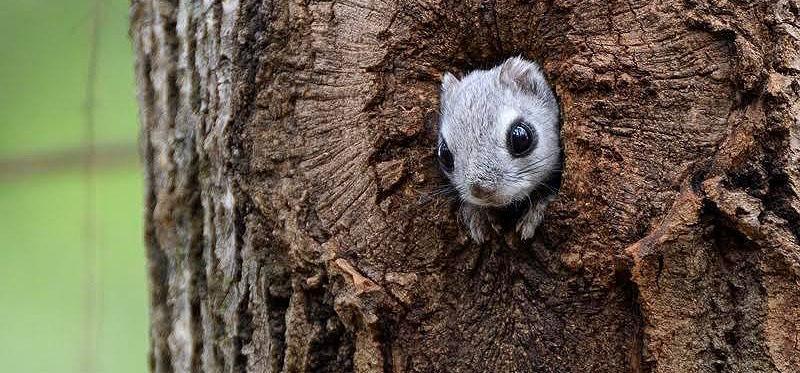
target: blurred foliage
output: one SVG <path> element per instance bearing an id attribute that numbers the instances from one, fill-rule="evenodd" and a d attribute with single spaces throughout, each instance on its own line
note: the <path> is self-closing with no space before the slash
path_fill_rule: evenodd
<path id="1" fill-rule="evenodd" d="M 0 290 L 0 362 L 6 372 L 80 372 L 81 366 L 86 290 L 84 248 L 84 218 L 86 202 L 86 179 L 80 167 L 63 167 L 35 175 L 0 175 L 0 280 L 4 286 Z M 0 4 L 0 46 L 3 51 L 0 61 L 0 159 L 48 155 L 83 146 L 84 103 L 89 51 L 88 35 L 92 20 L 90 0 L 2 0 Z M 139 165 L 133 164 L 97 169 L 95 179 L 95 207 L 97 244 L 99 249 L 100 300 L 97 324 L 100 328 L 95 358 L 99 372 L 147 372 L 147 299 L 144 253 L 142 241 L 142 177 Z M 97 143 L 135 147 L 138 132 L 131 49 L 128 37 L 128 0 L 112 0 L 104 4 L 97 76 Z"/>
<path id="2" fill-rule="evenodd" d="M 83 133 L 84 103 L 89 51 L 89 32 L 92 20 L 91 0 L 2 0 L 0 4 L 0 46 L 3 52 L 0 61 L 0 157 L 21 152 L 45 151 L 54 147 L 75 147 L 81 145 Z M 97 142 L 135 142 L 137 133 L 131 45 L 128 36 L 128 0 L 105 1 L 99 45 L 99 67 L 97 73 Z"/>

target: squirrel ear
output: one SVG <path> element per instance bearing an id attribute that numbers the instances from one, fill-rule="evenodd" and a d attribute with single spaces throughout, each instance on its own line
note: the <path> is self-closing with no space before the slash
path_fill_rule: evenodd
<path id="1" fill-rule="evenodd" d="M 500 67 L 499 78 L 501 82 L 511 87 L 517 87 L 523 90 L 535 94 L 538 88 L 534 79 L 534 74 L 538 71 L 538 67 L 533 63 L 526 60 L 519 56 L 518 56 L 507 59 Z"/>
<path id="2" fill-rule="evenodd" d="M 442 79 L 441 88 L 441 92 L 444 94 L 450 92 L 455 86 L 459 81 L 454 75 L 446 71 L 443 75 Z"/>

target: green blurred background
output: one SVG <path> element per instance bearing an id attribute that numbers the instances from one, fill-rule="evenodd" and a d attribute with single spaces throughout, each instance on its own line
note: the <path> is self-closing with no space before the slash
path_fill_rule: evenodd
<path id="1" fill-rule="evenodd" d="M 97 155 L 92 195 L 84 167 L 85 141 L 85 103 L 91 31 L 94 14 L 91 0 L 1 0 L 0 7 L 0 199 L 0 282 L 0 369 L 4 372 L 83 372 L 86 366 L 82 359 L 91 356 L 98 372 L 145 372 L 147 368 L 147 295 L 142 230 L 142 176 L 136 153 L 138 129 L 131 47 L 127 32 L 128 0 L 113 0 L 103 2 L 97 57 L 95 114 Z M 97 272 L 94 318 L 88 322 L 87 292 L 94 291 L 85 276 Z M 93 206 L 95 240 L 87 239 L 86 206 Z M 86 327 L 97 327 L 96 348 L 84 349 Z M 97 256 L 96 265 L 88 264 L 85 253 L 94 240 Z"/>

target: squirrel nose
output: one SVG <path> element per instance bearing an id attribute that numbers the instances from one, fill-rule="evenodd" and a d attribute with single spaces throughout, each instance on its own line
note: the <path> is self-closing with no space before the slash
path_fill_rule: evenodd
<path id="1" fill-rule="evenodd" d="M 481 185 L 476 183 L 470 184 L 470 193 L 475 197 L 481 199 L 486 199 L 492 196 L 495 192 L 494 188 Z"/>

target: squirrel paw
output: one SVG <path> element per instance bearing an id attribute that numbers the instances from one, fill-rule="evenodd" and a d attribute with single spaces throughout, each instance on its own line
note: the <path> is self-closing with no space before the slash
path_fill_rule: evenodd
<path id="1" fill-rule="evenodd" d="M 545 210 L 550 200 L 548 197 L 548 199 L 537 201 L 519 220 L 516 226 L 516 230 L 524 241 L 533 237 L 538 227 L 541 223 L 543 219 Z"/>
<path id="2" fill-rule="evenodd" d="M 462 219 L 469 229 L 471 238 L 478 243 L 483 243 L 489 238 L 492 228 L 492 224 L 486 212 L 478 207 L 467 205 L 462 207 L 460 212 Z"/>

